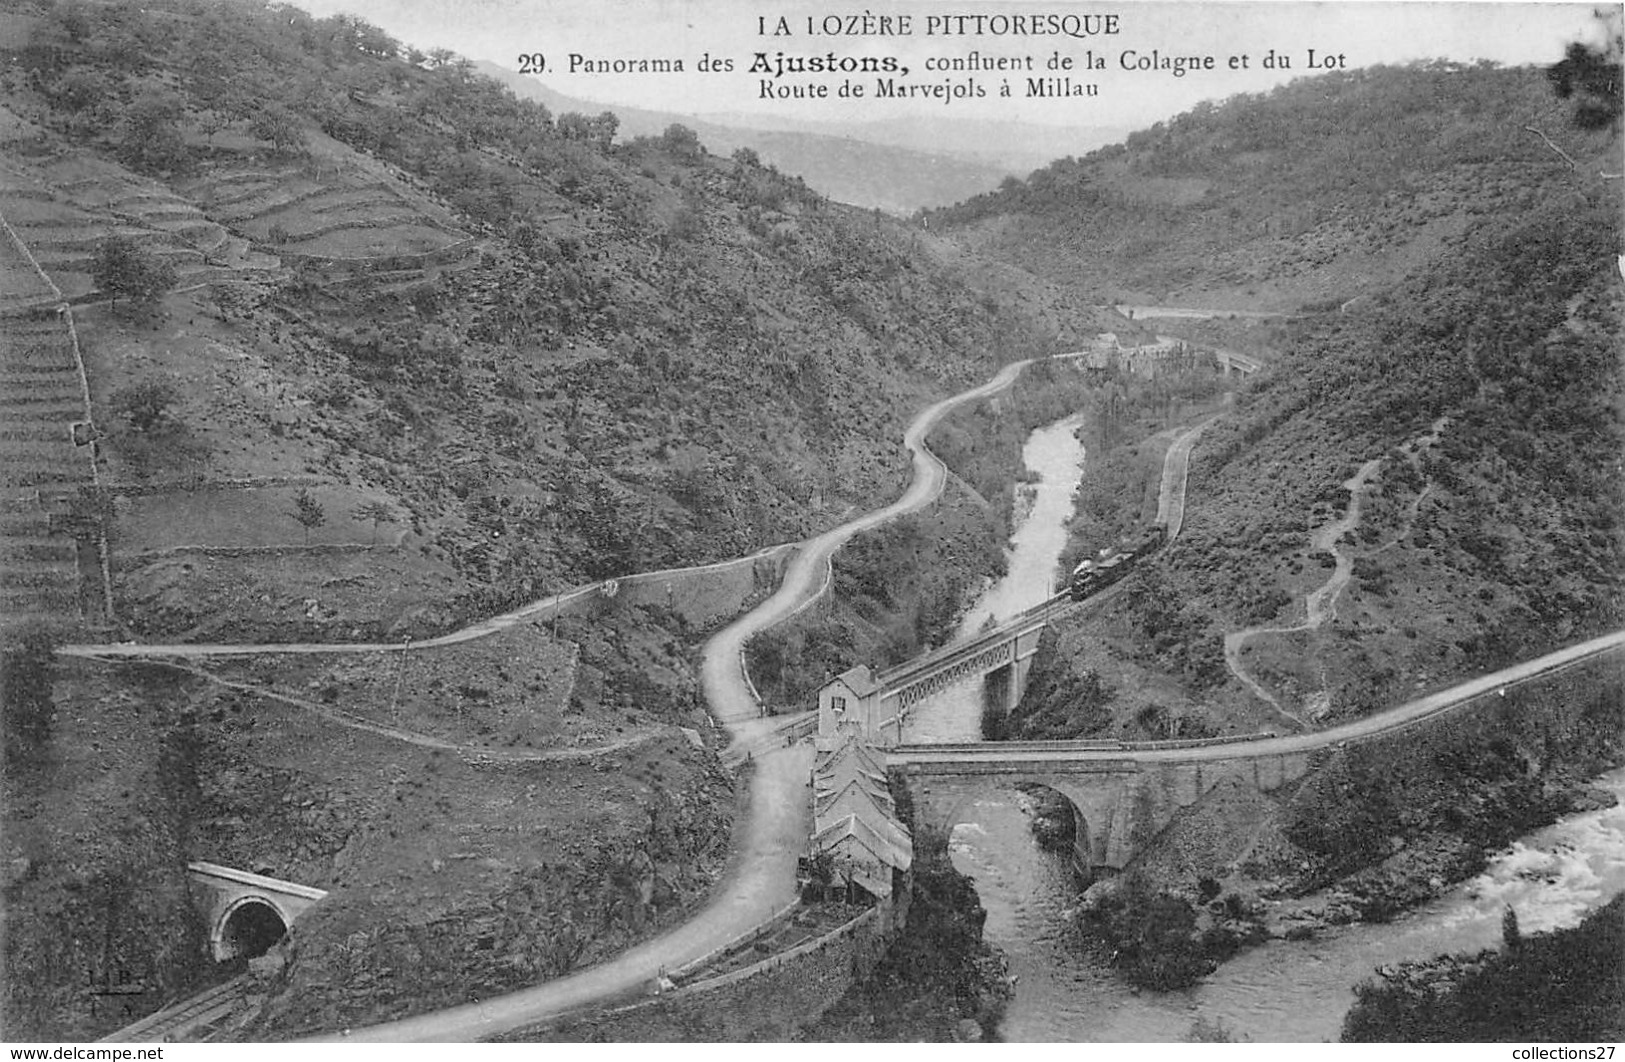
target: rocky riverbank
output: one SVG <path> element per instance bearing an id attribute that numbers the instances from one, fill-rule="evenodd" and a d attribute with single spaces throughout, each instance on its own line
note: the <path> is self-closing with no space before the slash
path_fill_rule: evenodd
<path id="1" fill-rule="evenodd" d="M 917 855 L 908 924 L 871 976 L 851 988 L 821 1019 L 802 1028 L 799 1040 L 830 1042 L 972 1042 L 993 1038 L 1013 990 L 1004 957 L 981 936 L 986 915 L 970 879 L 953 869 L 944 843 L 928 856 Z"/>
<path id="2" fill-rule="evenodd" d="M 1358 1002 L 1345 1019 L 1341 1038 L 1346 1042 L 1399 1042 L 1616 1041 L 1625 1036 L 1625 973 L 1619 960 L 1625 945 L 1625 894 L 1621 894 L 1575 927 L 1524 937 L 1519 930 L 1516 912 L 1509 908 L 1503 923 L 1501 950 L 1442 957 L 1378 967 L 1375 978 L 1357 988 Z"/>
<path id="3" fill-rule="evenodd" d="M 1333 926 L 1389 920 L 1484 870 L 1490 854 L 1566 814 L 1614 806 L 1617 797 L 1591 780 L 1625 761 L 1625 679 L 1606 664 L 1589 673 L 1572 672 L 1515 690 L 1448 722 L 1398 738 L 1326 752 L 1312 773 L 1290 792 L 1264 795 L 1240 785 L 1221 785 L 1180 814 L 1124 874 L 1088 889 L 1078 912 L 1079 943 L 1108 955 L 1133 983 L 1162 989 L 1193 983 L 1217 963 L 1266 938 L 1305 940 Z M 1042 838 L 1054 828 L 1042 812 L 1034 823 Z"/>

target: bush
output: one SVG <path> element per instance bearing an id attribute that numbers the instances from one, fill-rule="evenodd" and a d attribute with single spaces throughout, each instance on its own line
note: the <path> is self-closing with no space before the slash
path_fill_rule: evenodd
<path id="1" fill-rule="evenodd" d="M 38 753 L 49 741 L 54 712 L 52 689 L 54 673 L 54 650 L 61 640 L 57 633 L 43 626 L 33 626 L 26 629 L 0 652 L 0 711 L 3 717 L 6 756 L 8 760 L 25 761 Z"/>
<path id="2" fill-rule="evenodd" d="M 124 417 L 133 429 L 144 434 L 154 434 L 169 422 L 168 411 L 180 395 L 171 380 L 160 377 L 150 377 L 114 393 L 109 400 L 114 412 Z"/>
<path id="3" fill-rule="evenodd" d="M 1118 887 L 1084 914 L 1083 931 L 1111 949 L 1114 964 L 1131 983 L 1163 991 L 1191 986 L 1214 967 L 1197 932 L 1196 911 L 1186 899 L 1171 893 L 1157 891 L 1140 875 L 1131 871 L 1123 876 Z"/>

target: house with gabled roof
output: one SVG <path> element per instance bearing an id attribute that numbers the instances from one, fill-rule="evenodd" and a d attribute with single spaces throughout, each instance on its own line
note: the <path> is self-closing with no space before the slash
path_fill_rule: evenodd
<path id="1" fill-rule="evenodd" d="M 880 721 L 874 718 L 879 700 L 879 687 L 868 665 L 858 664 L 826 683 L 819 691 L 818 737 L 823 738 L 834 738 L 843 727 L 855 725 L 866 735 L 877 738 Z"/>
<path id="2" fill-rule="evenodd" d="M 822 900 L 838 899 L 851 903 L 881 903 L 890 906 L 893 925 L 901 925 L 906 915 L 913 847 L 911 834 L 899 820 L 886 777 L 884 754 L 868 739 L 858 718 L 846 718 L 832 736 L 817 738 L 812 781 L 814 800 L 814 826 L 802 872 L 803 894 Z"/>

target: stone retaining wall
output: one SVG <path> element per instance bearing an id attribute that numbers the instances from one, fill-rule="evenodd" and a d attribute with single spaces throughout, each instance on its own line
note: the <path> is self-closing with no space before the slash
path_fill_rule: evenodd
<path id="1" fill-rule="evenodd" d="M 617 587 L 613 595 L 595 595 L 588 600 L 607 610 L 643 606 L 665 607 L 677 613 L 692 627 L 703 630 L 720 621 L 733 618 L 752 600 L 776 588 L 793 553 L 793 547 L 783 546 L 751 556 L 699 568 L 637 574 L 616 580 Z"/>
<path id="2" fill-rule="evenodd" d="M 285 262 L 292 264 L 303 263 L 319 268 L 371 273 L 449 263 L 457 261 L 466 256 L 478 242 L 474 237 L 468 237 L 438 249 L 416 253 L 407 253 L 373 257 L 354 257 L 350 258 L 302 253 L 276 248 L 275 253 Z M 441 227 L 435 223 L 426 221 L 426 226 Z"/>
<path id="3" fill-rule="evenodd" d="M 816 1020 L 853 985 L 872 971 L 888 949 L 891 921 L 889 900 L 819 938 L 741 970 L 688 985 L 660 996 L 587 1017 L 569 1018 L 515 1033 L 503 1039 L 528 1042 L 628 1041 L 633 1042 L 735 1042 L 743 1040 L 785 1041 L 802 1024 Z"/>

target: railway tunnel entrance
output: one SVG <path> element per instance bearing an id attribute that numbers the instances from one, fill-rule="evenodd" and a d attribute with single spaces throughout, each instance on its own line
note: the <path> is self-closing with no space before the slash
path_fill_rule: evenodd
<path id="1" fill-rule="evenodd" d="M 255 958 L 265 954 L 283 938 L 296 920 L 309 908 L 327 895 L 325 890 L 199 860 L 188 865 L 194 900 L 209 928 L 209 950 L 216 961 Z"/>
<path id="2" fill-rule="evenodd" d="M 225 914 L 220 930 L 216 954 L 217 961 L 237 959 L 253 959 L 264 955 L 286 936 L 288 927 L 283 915 L 268 901 L 250 897 L 239 901 Z"/>

